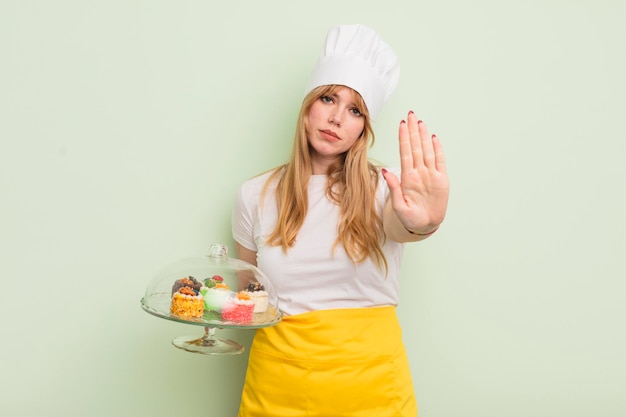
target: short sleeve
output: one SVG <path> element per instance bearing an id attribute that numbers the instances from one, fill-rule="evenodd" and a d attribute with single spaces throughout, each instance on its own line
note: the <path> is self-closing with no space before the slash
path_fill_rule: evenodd
<path id="1" fill-rule="evenodd" d="M 254 238 L 254 227 L 258 204 L 258 199 L 253 197 L 250 192 L 250 189 L 245 182 L 238 190 L 236 194 L 232 215 L 232 234 L 235 241 L 246 248 L 256 252 L 257 248 Z"/>

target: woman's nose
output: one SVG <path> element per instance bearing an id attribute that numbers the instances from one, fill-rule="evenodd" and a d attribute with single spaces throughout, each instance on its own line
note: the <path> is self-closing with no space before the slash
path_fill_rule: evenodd
<path id="1" fill-rule="evenodd" d="M 342 122 L 340 113 L 337 111 L 332 111 L 330 114 L 329 121 L 330 123 L 335 124 L 338 126 L 340 126 Z"/>

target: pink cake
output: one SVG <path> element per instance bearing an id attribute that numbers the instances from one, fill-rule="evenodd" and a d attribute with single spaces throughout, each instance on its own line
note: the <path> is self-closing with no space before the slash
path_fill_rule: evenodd
<path id="1" fill-rule="evenodd" d="M 221 313 L 222 319 L 240 323 L 247 323 L 251 322 L 254 314 L 254 303 L 249 296 L 240 292 L 241 293 L 237 293 L 236 297 L 230 298 L 223 304 Z"/>

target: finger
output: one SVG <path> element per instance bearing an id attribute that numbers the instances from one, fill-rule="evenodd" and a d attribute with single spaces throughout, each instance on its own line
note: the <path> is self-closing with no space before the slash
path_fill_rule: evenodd
<path id="1" fill-rule="evenodd" d="M 428 131 L 428 129 L 425 123 L 419 120 L 418 125 L 421 142 L 423 162 L 425 166 L 430 168 L 436 166 L 435 152 L 432 138 L 435 135 L 431 135 Z"/>
<path id="2" fill-rule="evenodd" d="M 445 157 L 441 143 L 439 139 L 436 135 L 432 135 L 432 141 L 435 157 L 435 166 L 436 170 L 440 172 L 445 174 L 447 170 L 446 164 Z"/>
<path id="3" fill-rule="evenodd" d="M 404 198 L 400 182 L 396 175 L 384 169 L 382 169 L 383 175 L 385 179 L 390 190 L 390 196 L 393 208 L 401 207 L 404 202 Z"/>
<path id="4" fill-rule="evenodd" d="M 410 136 L 407 124 L 405 120 L 401 120 L 399 128 L 399 146 L 401 169 L 402 172 L 407 172 L 408 170 L 413 168 L 413 158 L 412 154 Z"/>
<path id="5" fill-rule="evenodd" d="M 419 126 L 422 122 L 418 120 L 416 116 L 413 111 L 409 111 L 408 118 L 408 127 L 410 139 L 411 152 L 412 156 L 413 167 L 416 168 L 419 166 L 423 165 L 423 157 L 422 142 L 420 136 L 420 126 Z"/>

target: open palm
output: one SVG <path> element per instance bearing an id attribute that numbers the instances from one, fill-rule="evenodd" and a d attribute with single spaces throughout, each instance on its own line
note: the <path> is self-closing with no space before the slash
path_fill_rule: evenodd
<path id="1" fill-rule="evenodd" d="M 419 233 L 429 231 L 437 227 L 444 219 L 447 208 L 449 193 L 449 183 L 443 150 L 439 139 L 434 135 L 430 135 L 424 122 L 418 120 L 415 114 L 411 111 L 408 115 L 407 121 L 401 121 L 399 129 L 399 146 L 401 161 L 401 172 L 400 179 L 388 172 L 385 176 L 390 190 L 392 207 L 398 218 L 407 229 Z"/>

